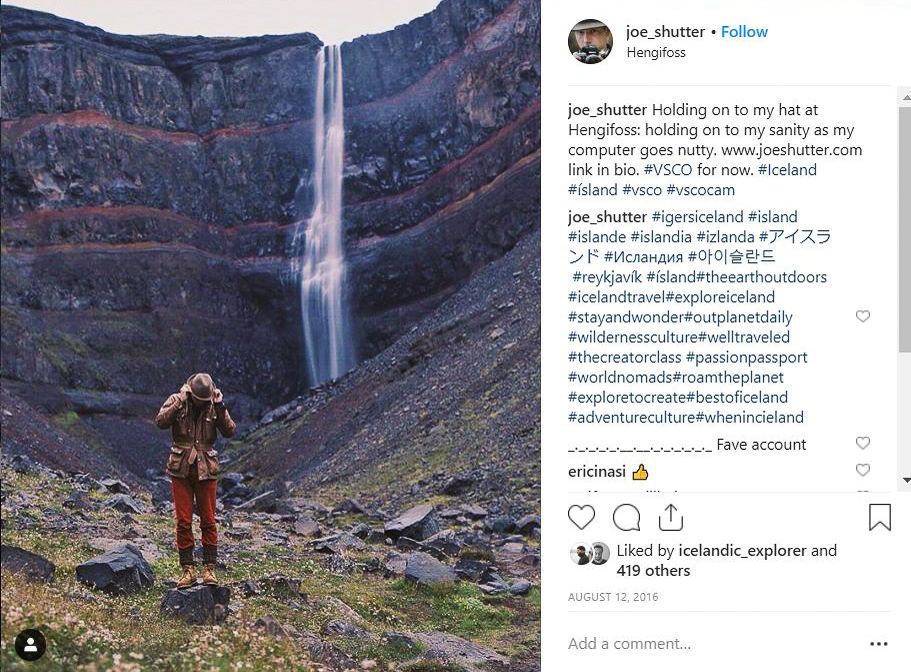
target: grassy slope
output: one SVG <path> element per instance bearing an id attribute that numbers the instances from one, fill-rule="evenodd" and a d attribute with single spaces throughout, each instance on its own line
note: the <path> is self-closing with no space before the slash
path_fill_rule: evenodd
<path id="1" fill-rule="evenodd" d="M 334 596 L 353 608 L 362 619 L 358 625 L 380 636 L 390 630 L 446 631 L 491 647 L 507 655 L 537 659 L 540 598 L 536 588 L 529 597 L 483 596 L 476 585 L 464 583 L 438 590 L 420 589 L 376 573 L 335 573 L 326 567 L 326 556 L 308 553 L 303 539 L 292 536 L 289 547 L 243 541 L 234 544 L 223 534 L 222 548 L 229 568 L 219 574 L 223 585 L 276 573 L 302 578 L 302 590 L 308 597 L 290 601 L 287 596 L 266 594 L 245 598 L 234 589 L 231 602 L 240 607 L 225 626 L 188 627 L 158 617 L 158 607 L 165 590 L 163 582 L 178 575 L 176 556 L 170 549 L 173 532 L 169 516 L 153 512 L 149 499 L 143 496 L 148 513 L 133 516 L 166 556 L 150 563 L 156 573 L 156 585 L 140 595 L 114 598 L 87 589 L 75 580 L 75 565 L 96 554 L 88 542 L 93 537 L 121 538 L 126 527 L 119 512 L 101 509 L 86 512 L 86 520 L 76 523 L 72 512 L 59 506 L 73 488 L 72 482 L 50 475 L 19 474 L 3 469 L 4 495 L 2 541 L 43 555 L 58 565 L 54 579 L 49 585 L 28 584 L 20 577 L 3 571 L 2 636 L 7 645 L 22 628 L 39 627 L 49 638 L 49 652 L 38 666 L 20 662 L 9 644 L 0 653 L 1 669 L 82 670 L 238 670 L 310 669 L 305 648 L 290 640 L 268 637 L 252 626 L 257 617 L 271 615 L 285 625 L 318 634 L 328 619 L 346 617 L 323 599 Z M 373 643 L 327 637 L 329 641 L 356 660 L 376 660 L 381 670 L 415 655 L 383 640 Z M 233 523 L 250 523 L 253 540 L 262 539 L 264 531 L 278 528 L 275 523 L 235 513 Z M 359 563 L 386 555 L 385 546 L 371 546 L 365 551 L 346 554 L 348 560 Z M 93 490 L 90 497 L 96 505 L 107 496 Z M 21 493 L 35 495 L 35 499 L 22 504 Z"/>

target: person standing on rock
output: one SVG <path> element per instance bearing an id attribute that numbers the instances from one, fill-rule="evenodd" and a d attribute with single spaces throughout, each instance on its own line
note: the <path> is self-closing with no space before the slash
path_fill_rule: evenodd
<path id="1" fill-rule="evenodd" d="M 214 448 L 217 430 L 227 439 L 234 434 L 236 426 L 225 406 L 222 394 L 207 373 L 197 373 L 190 377 L 177 393 L 170 395 L 162 406 L 155 420 L 157 426 L 162 429 L 172 428 L 172 444 L 165 470 L 171 477 L 176 523 L 176 540 L 182 572 L 176 588 L 186 588 L 196 584 L 192 519 L 194 497 L 200 519 L 203 549 L 203 584 L 217 585 L 215 570 L 217 554 L 217 530 L 215 518 L 215 504 L 218 467 L 217 452 Z"/>

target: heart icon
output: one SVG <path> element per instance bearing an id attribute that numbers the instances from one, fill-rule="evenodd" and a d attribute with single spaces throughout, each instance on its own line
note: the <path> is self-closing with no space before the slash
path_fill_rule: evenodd
<path id="1" fill-rule="evenodd" d="M 858 436 L 856 439 L 856 443 L 859 448 L 863 450 L 867 448 L 870 444 L 870 437 L 862 436 Z"/>
<path id="2" fill-rule="evenodd" d="M 871 468 L 869 464 L 865 463 L 860 463 L 856 465 L 856 470 L 859 475 L 863 477 L 869 473 Z"/>
<path id="3" fill-rule="evenodd" d="M 590 505 L 586 505 L 582 506 L 578 505 L 573 505 L 569 507 L 568 516 L 572 523 L 576 525 L 581 530 L 585 529 L 592 521 L 595 516 L 595 509 Z"/>
<path id="4" fill-rule="evenodd" d="M 861 322 L 866 322 L 870 317 L 870 310 L 857 310 L 856 315 L 857 319 Z"/>

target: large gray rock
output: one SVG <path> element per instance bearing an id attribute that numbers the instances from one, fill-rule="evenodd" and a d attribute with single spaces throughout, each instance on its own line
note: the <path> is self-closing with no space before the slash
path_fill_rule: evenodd
<path id="1" fill-rule="evenodd" d="M 523 579 L 524 580 L 519 580 L 509 586 L 509 592 L 513 595 L 524 595 L 528 593 L 532 588 L 532 584 L 528 581 Z"/>
<path id="2" fill-rule="evenodd" d="M 95 557 L 76 567 L 76 574 L 79 581 L 88 586 L 111 595 L 119 595 L 136 593 L 148 588 L 154 583 L 154 572 L 137 547 L 132 544 L 125 544 L 117 548 Z"/>
<path id="3" fill-rule="evenodd" d="M 333 513 L 345 514 L 349 513 L 358 514 L 368 514 L 368 509 L 355 499 L 349 498 L 345 498 L 338 503 L 332 510 Z"/>
<path id="4" fill-rule="evenodd" d="M 478 520 L 485 518 L 488 515 L 488 511 L 481 506 L 469 504 L 462 507 L 462 510 L 467 517 L 471 519 Z"/>
<path id="5" fill-rule="evenodd" d="M 475 479 L 469 475 L 457 475 L 449 479 L 445 484 L 441 493 L 452 496 L 462 494 L 470 489 L 475 484 Z"/>
<path id="6" fill-rule="evenodd" d="M 404 648 L 424 648 L 419 660 L 453 666 L 467 672 L 478 672 L 482 669 L 501 669 L 510 663 L 508 658 L 488 648 L 473 643 L 451 634 L 442 632 L 413 633 L 409 632 L 389 632 L 384 635 L 389 640 Z"/>
<path id="7" fill-rule="evenodd" d="M 319 523 L 309 518 L 301 517 L 294 522 L 293 531 L 298 535 L 310 537 L 317 537 L 322 533 L 322 529 Z"/>
<path id="8" fill-rule="evenodd" d="M 0 564 L 5 571 L 22 574 L 28 581 L 37 582 L 49 582 L 53 577 L 55 570 L 55 565 L 44 557 L 18 547 L 4 544 L 0 548 Z"/>
<path id="9" fill-rule="evenodd" d="M 482 576 L 494 566 L 490 563 L 482 560 L 472 559 L 461 559 L 454 565 L 454 571 L 460 578 L 475 582 L 479 582 Z"/>
<path id="10" fill-rule="evenodd" d="M 323 626 L 322 634 L 358 640 L 375 640 L 376 636 L 360 627 L 344 620 L 338 619 L 332 619 Z"/>
<path id="11" fill-rule="evenodd" d="M 289 633 L 285 626 L 283 625 L 276 619 L 270 615 L 259 617 L 254 624 L 254 628 L 265 631 L 265 632 L 274 637 L 287 637 Z"/>
<path id="12" fill-rule="evenodd" d="M 235 488 L 239 486 L 243 482 L 244 478 L 243 474 L 233 472 L 229 472 L 221 475 L 219 479 L 219 488 L 222 494 L 223 495 L 228 493 Z"/>
<path id="13" fill-rule="evenodd" d="M 462 545 L 454 530 L 448 529 L 439 532 L 428 538 L 424 543 L 435 555 L 440 554 L 453 558 L 458 557 L 461 551 Z"/>
<path id="14" fill-rule="evenodd" d="M 63 506 L 77 511 L 82 511 L 91 508 L 91 503 L 85 492 L 78 490 L 73 490 L 67 498 L 62 503 Z"/>
<path id="15" fill-rule="evenodd" d="M 516 522 L 514 518 L 504 515 L 489 517 L 484 521 L 484 530 L 491 533 L 505 534 L 513 532 L 516 528 Z"/>
<path id="16" fill-rule="evenodd" d="M 520 518 L 515 524 L 517 530 L 524 535 L 531 535 L 534 529 L 540 529 L 541 525 L 541 516 L 529 514 Z"/>
<path id="17" fill-rule="evenodd" d="M 403 536 L 419 541 L 423 541 L 436 533 L 440 530 L 439 522 L 432 505 L 420 505 L 412 508 L 393 520 L 386 523 L 384 527 L 384 533 L 394 541 Z"/>
<path id="18" fill-rule="evenodd" d="M 236 506 L 236 510 L 255 511 L 269 513 L 275 513 L 278 507 L 278 500 L 276 490 L 268 490 Z"/>
<path id="19" fill-rule="evenodd" d="M 273 574 L 256 580 L 256 585 L 263 591 L 267 592 L 274 597 L 283 598 L 296 598 L 301 596 L 301 579 L 287 576 L 280 574 Z"/>
<path id="20" fill-rule="evenodd" d="M 105 478 L 100 481 L 100 484 L 109 492 L 113 494 L 130 494 L 130 488 L 127 484 L 120 480 L 112 478 Z"/>
<path id="21" fill-rule="evenodd" d="M 230 602 L 230 589 L 222 586 L 197 585 L 187 589 L 174 589 L 167 591 L 162 600 L 159 613 L 163 617 L 179 619 L 189 624 L 205 624 L 216 623 L 224 621 L 227 615 L 227 608 Z"/>
<path id="22" fill-rule="evenodd" d="M 25 454 L 18 454 L 13 456 L 10 462 L 11 468 L 18 473 L 25 474 L 34 473 L 39 470 L 39 466 Z"/>
<path id="23" fill-rule="evenodd" d="M 140 503 L 128 494 L 115 494 L 104 502 L 104 507 L 114 509 L 126 513 L 143 513 L 143 509 Z"/>
<path id="24" fill-rule="evenodd" d="M 309 545 L 313 551 L 324 553 L 340 553 L 347 550 L 363 550 L 367 548 L 366 542 L 346 532 L 341 533 L 310 541 Z"/>
<path id="25" fill-rule="evenodd" d="M 423 586 L 431 586 L 451 584 L 459 579 L 451 568 L 427 553 L 415 552 L 408 556 L 404 572 L 405 580 Z"/>

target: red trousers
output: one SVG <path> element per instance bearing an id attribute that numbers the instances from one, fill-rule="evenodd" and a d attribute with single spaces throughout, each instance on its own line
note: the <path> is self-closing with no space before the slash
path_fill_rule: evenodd
<path id="1" fill-rule="evenodd" d="M 201 527 L 203 546 L 217 546 L 217 530 L 215 518 L 216 487 L 217 481 L 213 479 L 198 480 L 197 464 L 193 463 L 190 468 L 187 479 L 171 476 L 172 491 L 175 508 L 177 547 L 181 549 L 194 548 L 194 537 L 192 527 L 193 501 L 195 497 Z"/>

